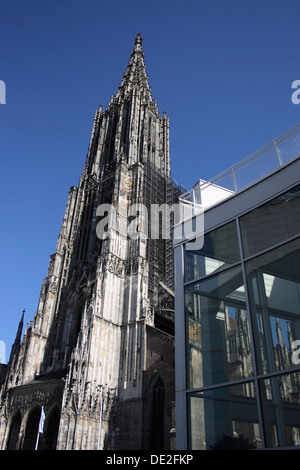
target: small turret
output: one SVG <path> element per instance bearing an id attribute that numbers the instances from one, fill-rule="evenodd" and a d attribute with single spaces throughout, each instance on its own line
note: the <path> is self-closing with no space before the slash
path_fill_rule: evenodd
<path id="1" fill-rule="evenodd" d="M 23 331 L 24 319 L 25 309 L 23 309 L 21 319 L 19 323 L 18 329 L 15 340 L 12 347 L 9 362 L 10 365 L 11 363 L 13 358 L 15 354 L 17 354 L 19 351 L 21 343 L 22 331 Z"/>

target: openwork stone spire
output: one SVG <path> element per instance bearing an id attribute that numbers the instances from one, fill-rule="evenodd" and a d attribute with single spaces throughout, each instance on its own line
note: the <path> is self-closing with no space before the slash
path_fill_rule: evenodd
<path id="1" fill-rule="evenodd" d="M 117 94 L 117 98 L 125 98 L 131 96 L 132 92 L 136 91 L 144 101 L 152 102 L 151 91 L 148 81 L 148 77 L 144 61 L 144 53 L 142 49 L 142 37 L 140 33 L 138 33 L 135 38 L 135 43 L 134 48 L 131 54 L 130 60 L 128 63 L 127 69 L 124 75 Z"/>

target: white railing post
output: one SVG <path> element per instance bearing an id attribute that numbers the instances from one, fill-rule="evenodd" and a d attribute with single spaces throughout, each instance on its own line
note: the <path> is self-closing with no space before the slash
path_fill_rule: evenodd
<path id="1" fill-rule="evenodd" d="M 279 164 L 279 166 L 282 166 L 282 162 L 278 149 L 277 144 L 275 139 L 274 141 L 274 145 L 276 152 L 277 157 Z"/>
<path id="2" fill-rule="evenodd" d="M 233 180 L 234 192 L 237 192 L 237 186 L 236 182 L 235 171 L 233 167 L 232 170 L 232 176 Z"/>

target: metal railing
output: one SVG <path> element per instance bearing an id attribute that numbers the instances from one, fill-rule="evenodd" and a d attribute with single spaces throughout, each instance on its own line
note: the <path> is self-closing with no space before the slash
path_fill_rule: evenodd
<path id="1" fill-rule="evenodd" d="M 294 159 L 300 156 L 300 123 L 295 126 L 262 148 L 228 169 L 207 181 L 199 180 L 192 189 L 180 197 L 180 203 L 188 208 L 182 212 L 186 212 L 192 215 L 195 209 L 202 207 L 204 209 L 211 207 L 221 201 L 241 191 L 269 175 Z"/>

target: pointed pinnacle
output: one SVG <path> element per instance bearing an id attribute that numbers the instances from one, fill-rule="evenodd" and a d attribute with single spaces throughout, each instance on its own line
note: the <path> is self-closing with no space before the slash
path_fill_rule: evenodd
<path id="1" fill-rule="evenodd" d="M 134 49 L 135 51 L 143 49 L 142 48 L 142 41 L 143 39 L 140 33 L 138 33 L 135 38 L 135 45 Z"/>

